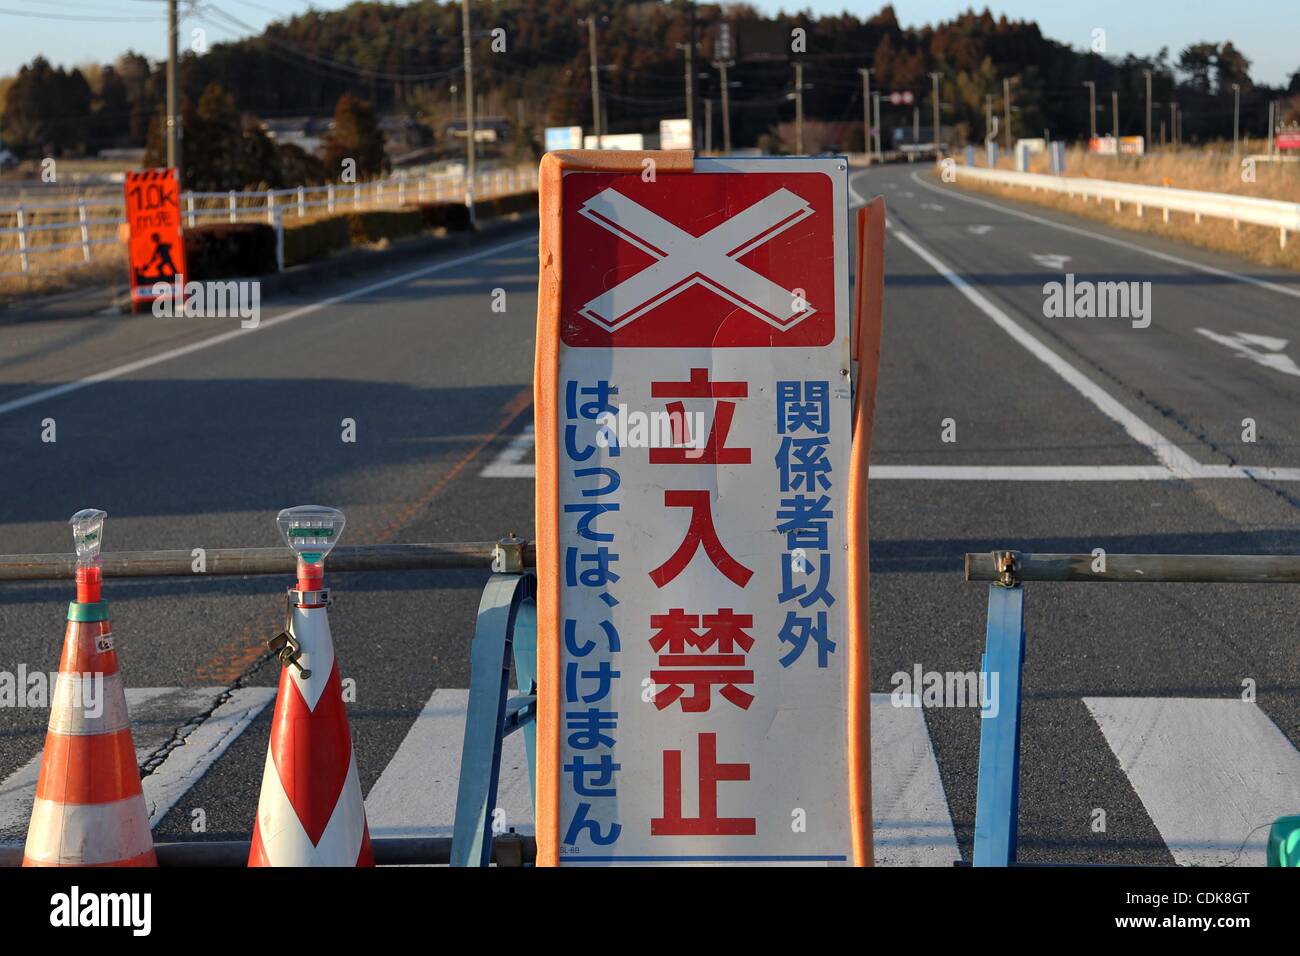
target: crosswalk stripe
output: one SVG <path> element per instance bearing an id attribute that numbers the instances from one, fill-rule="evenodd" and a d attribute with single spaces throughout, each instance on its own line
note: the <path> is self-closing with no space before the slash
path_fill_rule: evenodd
<path id="1" fill-rule="evenodd" d="M 468 689 L 436 689 L 425 704 L 405 738 L 366 798 L 365 807 L 372 837 L 429 836 L 451 836 L 468 699 Z M 534 833 L 534 818 L 523 737 L 518 731 L 504 740 L 497 805 L 504 813 L 503 826 L 528 834 Z"/>
<path id="2" fill-rule="evenodd" d="M 872 789 L 874 856 L 877 866 L 950 866 L 961 858 L 935 754 L 919 699 L 914 696 L 912 707 L 894 707 L 889 693 L 872 693 L 871 699 Z"/>
<path id="3" fill-rule="evenodd" d="M 229 699 L 214 708 L 226 689 L 220 686 L 187 688 L 126 688 L 126 697 L 138 762 L 145 763 L 171 744 L 177 727 L 193 720 L 196 715 L 212 711 L 142 782 L 152 827 L 160 820 L 222 754 L 274 696 L 275 688 L 239 688 L 231 692 Z M 24 842 L 34 799 L 41 760 L 40 752 L 0 783 L 0 844 Z"/>
<path id="4" fill-rule="evenodd" d="M 919 701 L 914 708 L 894 707 L 889 694 L 872 694 L 872 769 L 876 862 L 881 865 L 950 865 L 960 857 L 934 751 Z M 450 836 L 452 829 L 468 695 L 468 690 L 436 689 L 365 801 L 372 836 Z M 515 733 L 504 742 L 498 805 L 505 813 L 504 823 L 523 833 L 535 832 L 523 738 Z"/>
<path id="5" fill-rule="evenodd" d="M 1300 811 L 1300 754 L 1268 716 L 1254 704 L 1235 699 L 1149 698 L 1087 698 L 1083 699 L 1177 863 L 1204 866 L 1264 866 L 1269 825 L 1277 816 Z"/>

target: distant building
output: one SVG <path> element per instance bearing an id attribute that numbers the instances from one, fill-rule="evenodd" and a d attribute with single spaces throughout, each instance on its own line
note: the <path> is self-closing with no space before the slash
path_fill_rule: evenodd
<path id="1" fill-rule="evenodd" d="M 511 124 L 503 117 L 486 116 L 475 118 L 475 143 L 499 143 L 506 139 Z M 444 139 L 452 142 L 465 140 L 467 127 L 464 119 L 454 119 L 444 125 Z"/>
<path id="2" fill-rule="evenodd" d="M 331 118 L 305 117 L 286 117 L 261 120 L 261 127 L 268 137 L 277 144 L 292 144 L 313 155 L 318 155 L 332 122 Z"/>

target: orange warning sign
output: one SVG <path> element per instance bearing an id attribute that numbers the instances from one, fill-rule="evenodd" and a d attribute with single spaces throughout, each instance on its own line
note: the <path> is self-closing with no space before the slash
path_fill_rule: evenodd
<path id="1" fill-rule="evenodd" d="M 133 311 L 156 297 L 154 288 L 157 283 L 171 284 L 184 281 L 185 264 L 181 225 L 179 185 L 175 168 L 164 168 L 127 172 L 125 184 L 125 202 Z"/>

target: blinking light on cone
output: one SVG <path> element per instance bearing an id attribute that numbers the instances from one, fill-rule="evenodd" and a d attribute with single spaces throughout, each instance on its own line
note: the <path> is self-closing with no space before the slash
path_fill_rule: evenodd
<path id="1" fill-rule="evenodd" d="M 297 583 L 286 595 L 286 626 L 268 645 L 278 652 L 282 668 L 248 866 L 374 866 L 373 856 L 339 674 L 327 616 L 329 593 L 324 584 L 324 560 L 343 532 L 345 516 L 337 509 L 308 505 L 282 510 L 276 520 L 286 543 L 297 556 Z"/>
<path id="2" fill-rule="evenodd" d="M 157 866 L 152 838 L 106 602 L 102 600 L 100 556 L 105 511 L 87 508 L 71 517 L 77 556 L 76 599 L 69 605 L 65 635 L 23 862 L 23 866 Z"/>

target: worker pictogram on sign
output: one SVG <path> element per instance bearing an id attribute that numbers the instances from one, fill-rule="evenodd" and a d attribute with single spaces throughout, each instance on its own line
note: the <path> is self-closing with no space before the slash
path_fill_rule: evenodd
<path id="1" fill-rule="evenodd" d="M 183 280 L 185 269 L 178 180 L 174 168 L 127 172 L 125 184 L 125 201 L 126 219 L 129 232 L 128 246 L 133 308 L 137 309 L 155 298 L 154 286 L 160 283 L 170 285 Z"/>

